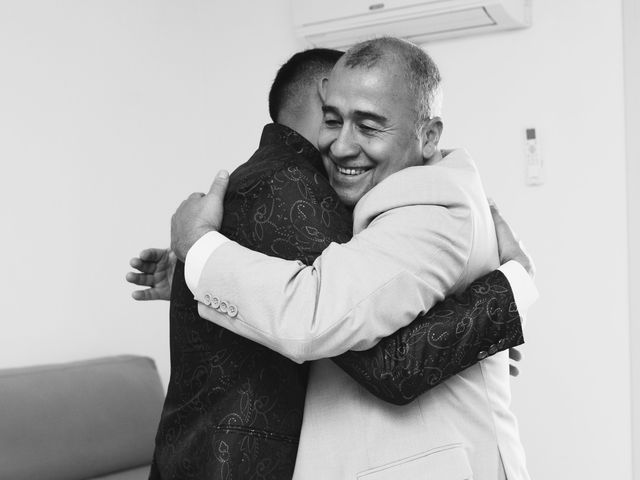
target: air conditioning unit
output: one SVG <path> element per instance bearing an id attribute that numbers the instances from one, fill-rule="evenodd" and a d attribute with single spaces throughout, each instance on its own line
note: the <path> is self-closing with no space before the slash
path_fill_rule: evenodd
<path id="1" fill-rule="evenodd" d="M 438 39 L 490 32 L 499 30 L 524 28 L 530 25 L 530 0 L 313 0 L 292 0 L 295 29 L 298 35 L 305 38 L 310 45 L 318 47 L 346 48 L 360 41 L 379 36 L 388 35 L 404 38 L 418 44 Z"/>

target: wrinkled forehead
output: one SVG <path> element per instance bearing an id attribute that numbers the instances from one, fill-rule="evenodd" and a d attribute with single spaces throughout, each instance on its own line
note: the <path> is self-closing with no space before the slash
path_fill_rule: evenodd
<path id="1" fill-rule="evenodd" d="M 403 69 L 397 65 L 397 62 L 380 62 L 374 66 L 368 67 L 358 66 L 354 67 L 346 66 L 339 61 L 332 71 L 326 83 L 325 94 L 325 100 L 328 105 L 339 107 L 354 106 L 352 107 L 368 106 L 368 108 L 401 110 L 408 109 L 413 112 L 416 102 L 406 80 Z"/>

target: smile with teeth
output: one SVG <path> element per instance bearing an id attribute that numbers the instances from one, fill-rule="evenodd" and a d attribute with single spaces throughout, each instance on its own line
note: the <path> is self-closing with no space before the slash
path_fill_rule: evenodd
<path id="1" fill-rule="evenodd" d="M 368 168 L 361 168 L 363 167 L 355 168 L 345 168 L 341 167 L 338 165 L 336 165 L 336 170 L 337 168 L 338 172 L 344 175 L 353 176 L 361 175 L 362 174 L 369 170 Z"/>

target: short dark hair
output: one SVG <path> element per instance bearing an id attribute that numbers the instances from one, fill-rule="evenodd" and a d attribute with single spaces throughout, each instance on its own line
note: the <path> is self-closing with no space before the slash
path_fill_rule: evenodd
<path id="1" fill-rule="evenodd" d="M 440 87 L 441 78 L 438 67 L 428 54 L 419 47 L 407 41 L 393 37 L 382 37 L 359 43 L 347 51 L 343 60 L 345 66 L 351 68 L 361 68 L 370 69 L 389 59 L 399 60 L 404 67 L 404 74 L 409 88 L 416 99 L 418 108 L 417 117 L 417 125 L 418 129 L 434 115 L 440 115 L 441 92 Z"/>
<path id="2" fill-rule="evenodd" d="M 277 122 L 280 113 L 288 104 L 299 101 L 299 96 L 309 84 L 317 82 L 319 75 L 328 73 L 345 52 L 336 50 L 320 48 L 313 48 L 295 54 L 279 69 L 272 84 L 269 96 L 269 111 L 272 121 Z"/>

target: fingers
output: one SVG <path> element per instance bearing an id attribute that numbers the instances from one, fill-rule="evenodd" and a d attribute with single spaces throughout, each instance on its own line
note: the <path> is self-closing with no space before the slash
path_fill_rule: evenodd
<path id="1" fill-rule="evenodd" d="M 156 262 L 162 259 L 165 254 L 167 253 L 167 249 L 152 248 L 148 248 L 140 252 L 139 259 L 148 262 Z"/>
<path id="2" fill-rule="evenodd" d="M 496 236 L 501 263 L 505 263 L 511 260 L 515 260 L 523 266 L 533 280 L 535 276 L 535 267 L 532 259 L 526 251 L 522 243 L 511 227 L 498 210 L 497 206 L 493 200 L 488 199 L 493 220 L 495 227 Z"/>
<path id="3" fill-rule="evenodd" d="M 522 359 L 522 355 L 520 351 L 516 348 L 510 348 L 509 351 L 509 358 L 515 361 L 519 361 Z"/>
<path id="4" fill-rule="evenodd" d="M 487 199 L 490 209 L 491 212 L 494 217 L 498 217 L 502 220 L 502 215 L 501 217 L 500 211 L 495 201 L 491 198 L 487 198 Z"/>
<path id="5" fill-rule="evenodd" d="M 503 218 L 497 205 L 493 199 L 491 198 L 487 198 L 487 200 L 489 204 L 490 210 L 495 222 L 496 220 L 504 222 L 504 218 Z"/>
<path id="6" fill-rule="evenodd" d="M 516 348 L 511 347 L 513 348 L 509 348 L 509 357 L 512 361 L 517 362 L 521 361 L 522 355 L 520 351 Z M 518 367 L 515 364 L 511 363 L 509 365 L 509 371 L 511 376 L 516 377 L 520 374 Z"/>
<path id="7" fill-rule="evenodd" d="M 500 245 L 500 237 L 503 236 L 510 241 L 519 242 L 518 236 L 515 233 L 509 224 L 500 212 L 497 206 L 493 200 L 490 200 L 490 209 L 493 219 L 496 231 L 498 235 L 499 243 Z"/>
<path id="8" fill-rule="evenodd" d="M 499 228 L 503 228 L 507 230 L 514 238 L 516 238 L 515 234 L 508 223 L 501 214 L 497 206 L 493 200 L 490 200 L 490 210 L 497 230 Z"/>
<path id="9" fill-rule="evenodd" d="M 223 199 L 228 185 L 229 179 L 229 174 L 226 170 L 222 170 L 218 172 L 218 173 L 212 184 L 210 189 L 207 195 L 213 195 Z"/>
<path id="10" fill-rule="evenodd" d="M 504 222 L 504 219 L 500 213 L 500 212 L 495 204 L 490 204 L 490 209 L 494 222 L 495 223 Z"/>
<path id="11" fill-rule="evenodd" d="M 152 274 L 156 272 L 158 265 L 157 261 L 143 261 L 139 258 L 136 257 L 131 259 L 129 263 L 131 267 L 136 269 L 143 273 Z"/>
<path id="12" fill-rule="evenodd" d="M 153 287 L 156 283 L 156 280 L 153 275 L 133 272 L 129 272 L 126 276 L 126 280 L 130 283 L 137 285 Z"/>
<path id="13" fill-rule="evenodd" d="M 167 249 L 150 248 L 142 251 L 139 256 L 131 259 L 129 263 L 131 267 L 135 268 L 143 273 L 155 273 L 158 269 L 159 263 L 160 265 L 166 256 L 167 258 L 171 256 L 171 252 Z"/>
<path id="14" fill-rule="evenodd" d="M 143 290 L 139 290 L 132 292 L 132 298 L 138 301 L 144 301 L 155 300 L 159 298 L 159 296 L 156 290 L 152 288 Z"/>

